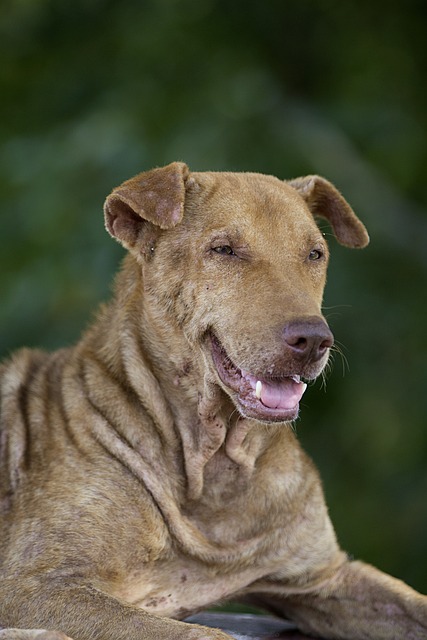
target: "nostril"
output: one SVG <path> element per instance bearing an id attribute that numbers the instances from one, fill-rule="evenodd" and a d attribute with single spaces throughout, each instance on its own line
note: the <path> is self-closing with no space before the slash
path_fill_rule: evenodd
<path id="1" fill-rule="evenodd" d="M 308 341 L 306 337 L 291 334 L 289 335 L 285 335 L 285 341 L 286 341 L 288 345 L 297 350 L 303 351 L 307 349 L 308 345 Z"/>
<path id="2" fill-rule="evenodd" d="M 323 352 L 332 347 L 334 342 L 334 340 L 332 334 L 326 338 L 321 342 L 319 346 L 319 350 L 323 351 Z"/>

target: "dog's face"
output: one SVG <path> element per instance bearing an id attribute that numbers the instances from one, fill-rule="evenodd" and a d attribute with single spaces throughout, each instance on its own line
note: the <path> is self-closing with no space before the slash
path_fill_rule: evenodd
<path id="1" fill-rule="evenodd" d="M 139 232 L 139 239 L 131 249 L 142 243 L 151 246 L 143 251 L 144 275 L 146 284 L 156 301 L 185 335 L 196 354 L 203 358 L 203 373 L 220 386 L 243 415 L 263 421 L 290 421 L 297 417 L 300 400 L 305 389 L 304 379 L 311 380 L 319 376 L 326 363 L 334 339 L 320 311 L 328 261 L 328 248 L 298 181 L 293 185 L 261 174 L 193 173 L 185 178 L 184 209 L 179 221 L 163 231 L 151 223 Z M 319 194 L 326 200 L 328 193 Z"/>
<path id="2" fill-rule="evenodd" d="M 187 247 L 186 268 L 180 295 L 184 301 L 183 327 L 193 344 L 201 345 L 207 367 L 244 416 L 270 421 L 295 419 L 305 385 L 301 378 L 314 379 L 326 364 L 332 337 L 320 312 L 328 259 L 327 245 L 303 199 L 289 185 L 262 176 L 201 174 L 193 177 L 194 182 L 187 192 L 186 210 L 182 222 L 174 231 L 179 245 Z M 295 348 L 286 341 L 287 328 L 299 324 L 302 342 L 306 332 L 312 329 L 323 332 L 322 347 Z"/>

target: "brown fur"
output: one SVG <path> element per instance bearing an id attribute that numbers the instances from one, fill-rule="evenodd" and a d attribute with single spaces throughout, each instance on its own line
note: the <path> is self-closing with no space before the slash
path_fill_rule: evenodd
<path id="1" fill-rule="evenodd" d="M 333 185 L 314 175 L 288 183 L 260 174 L 190 173 L 182 162 L 139 175 L 115 189 L 105 204 L 106 227 L 129 251 L 116 281 L 115 296 L 75 347 L 51 354 L 23 349 L 1 367 L 0 478 L 0 611 L 0 640 L 60 640 L 65 634 L 75 640 L 193 640 L 226 639 L 225 633 L 179 621 L 190 613 L 229 599 L 252 602 L 295 621 L 304 632 L 329 638 L 411 640 L 427 638 L 427 598 L 364 563 L 350 561 L 339 548 L 327 512 L 317 471 L 300 447 L 289 424 L 296 417 L 298 406 L 269 408 L 239 383 L 241 369 L 270 384 L 301 388 L 294 374 L 313 380 L 325 367 L 332 337 L 320 312 L 327 265 L 327 247 L 312 215 L 327 217 L 340 243 L 363 247 L 369 239 L 363 226 Z"/>

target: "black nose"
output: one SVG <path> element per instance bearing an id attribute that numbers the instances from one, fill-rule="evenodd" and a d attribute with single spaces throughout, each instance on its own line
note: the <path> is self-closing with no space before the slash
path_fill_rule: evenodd
<path id="1" fill-rule="evenodd" d="M 318 361 L 334 343 L 333 335 L 325 321 L 321 318 L 317 317 L 307 317 L 309 318 L 295 320 L 288 323 L 284 329 L 284 338 L 286 343 L 291 350 L 294 357 L 303 360 Z"/>

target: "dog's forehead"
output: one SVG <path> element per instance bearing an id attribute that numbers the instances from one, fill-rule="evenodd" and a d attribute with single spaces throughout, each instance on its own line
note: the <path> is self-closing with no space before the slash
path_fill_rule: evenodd
<path id="1" fill-rule="evenodd" d="M 190 197 L 204 226 L 233 224 L 238 225 L 242 228 L 258 228 L 261 220 L 267 223 L 264 228 L 277 229 L 286 229 L 298 232 L 313 231 L 318 228 L 306 203 L 297 191 L 286 182 L 272 176 L 254 173 L 206 172 L 191 174 L 190 191 Z"/>

